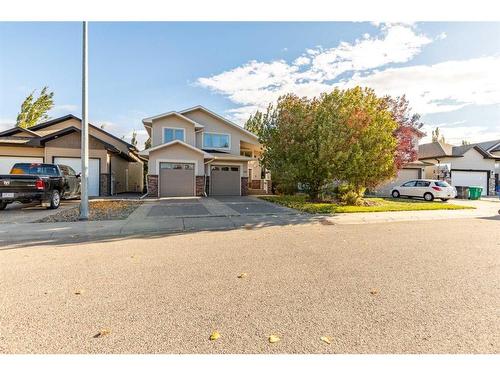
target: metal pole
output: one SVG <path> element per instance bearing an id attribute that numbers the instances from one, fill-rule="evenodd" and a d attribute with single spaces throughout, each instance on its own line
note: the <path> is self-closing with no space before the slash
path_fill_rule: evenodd
<path id="1" fill-rule="evenodd" d="M 81 187 L 80 220 L 88 220 L 88 213 L 89 209 L 88 204 L 88 169 L 89 159 L 88 114 L 88 72 L 87 35 L 88 29 L 87 22 L 84 20 L 83 25 L 82 73 L 82 113 L 81 136 Z"/>

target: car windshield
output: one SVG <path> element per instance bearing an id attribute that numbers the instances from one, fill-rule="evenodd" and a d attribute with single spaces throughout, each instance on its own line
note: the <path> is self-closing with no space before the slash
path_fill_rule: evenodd
<path id="1" fill-rule="evenodd" d="M 435 181 L 435 185 L 441 187 L 448 187 L 450 186 L 447 182 L 443 181 Z"/>
<path id="2" fill-rule="evenodd" d="M 19 163 L 14 165 L 11 171 L 11 174 L 25 174 L 40 175 L 57 176 L 58 174 L 57 168 L 53 165 L 41 164 L 37 164 Z"/>

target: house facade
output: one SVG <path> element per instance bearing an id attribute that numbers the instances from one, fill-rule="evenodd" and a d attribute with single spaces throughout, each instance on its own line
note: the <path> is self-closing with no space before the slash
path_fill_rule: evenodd
<path id="1" fill-rule="evenodd" d="M 245 195 L 253 191 L 264 193 L 270 188 L 269 175 L 262 172 L 258 159 L 262 149 L 257 136 L 225 118 L 201 106 L 197 106 L 181 111 L 173 111 L 143 119 L 144 126 L 151 138 L 151 147 L 140 153 L 149 159 L 148 164 L 147 189 L 148 195 L 152 197 Z"/>
<path id="2" fill-rule="evenodd" d="M 382 184 L 375 189 L 374 194 L 382 196 L 389 196 L 392 188 L 395 186 L 398 186 L 407 181 L 415 179 L 425 178 L 425 168 L 431 164 L 424 161 L 416 160 L 406 164 L 400 169 L 397 172 L 396 176 L 392 179 Z M 412 145 L 416 154 L 418 154 L 419 142 L 421 138 L 426 134 L 417 129 L 412 129 Z"/>
<path id="3" fill-rule="evenodd" d="M 73 115 L 68 115 L 33 126 L 27 130 L 17 127 L 0 132 L 0 174 L 8 174 L 13 165 L 18 162 L 63 164 L 72 167 L 76 173 L 81 173 L 81 161 L 80 157 L 81 141 L 81 120 Z M 89 124 L 89 196 L 104 196 L 127 192 L 143 192 L 143 179 L 144 159 L 138 155 L 138 150 L 130 144 L 99 128 Z"/>
<path id="4" fill-rule="evenodd" d="M 482 186 L 482 196 L 493 195 L 498 188 L 500 153 L 500 140 L 497 140 L 461 146 L 455 146 L 442 142 L 435 142 L 424 144 L 419 146 L 419 160 L 431 164 L 425 167 L 425 177 L 431 179 L 437 179 L 446 180 L 454 186 Z"/>

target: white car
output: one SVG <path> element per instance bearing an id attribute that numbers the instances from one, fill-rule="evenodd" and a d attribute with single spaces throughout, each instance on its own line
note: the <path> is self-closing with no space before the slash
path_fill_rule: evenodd
<path id="1" fill-rule="evenodd" d="M 393 187 L 391 191 L 391 195 L 393 198 L 406 197 L 419 197 L 423 198 L 427 201 L 432 201 L 436 198 L 446 201 L 457 196 L 457 192 L 455 188 L 444 181 L 438 180 L 418 179 L 409 181 L 408 181 L 398 186 Z"/>

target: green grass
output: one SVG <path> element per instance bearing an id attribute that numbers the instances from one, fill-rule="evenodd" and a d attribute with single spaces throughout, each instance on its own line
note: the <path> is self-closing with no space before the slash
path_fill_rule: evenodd
<path id="1" fill-rule="evenodd" d="M 365 201 L 369 202 L 373 205 L 367 206 L 345 206 L 333 203 L 312 203 L 307 201 L 306 196 L 302 195 L 294 196 L 262 196 L 261 199 L 287 207 L 301 211 L 314 214 L 352 213 L 359 212 L 377 212 L 400 211 L 438 210 L 474 209 L 474 207 L 447 203 L 441 201 L 427 202 L 422 200 L 383 198 L 365 198 Z"/>

